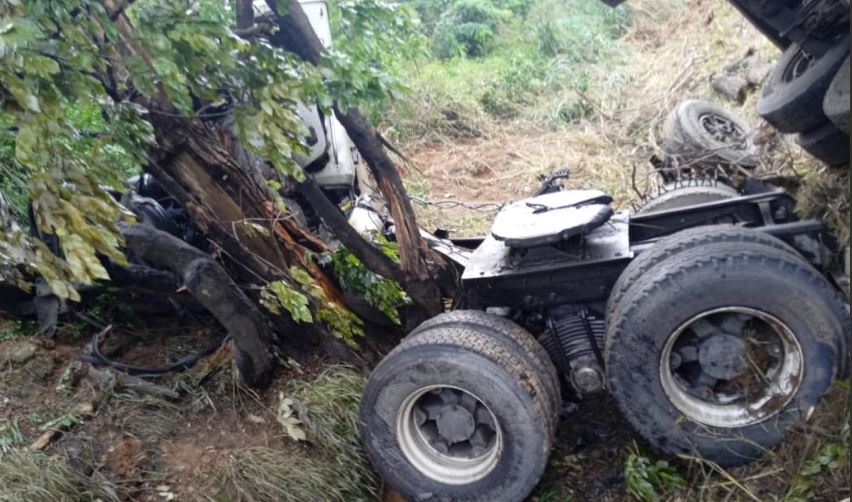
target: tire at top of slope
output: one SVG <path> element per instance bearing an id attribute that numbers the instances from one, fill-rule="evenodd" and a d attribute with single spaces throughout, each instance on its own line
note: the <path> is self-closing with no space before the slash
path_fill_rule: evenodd
<path id="1" fill-rule="evenodd" d="M 626 291 L 643 276 L 671 257 L 692 249 L 703 247 L 709 244 L 725 242 L 740 243 L 755 243 L 782 250 L 796 256 L 800 256 L 796 250 L 781 240 L 762 231 L 729 225 L 712 225 L 691 228 L 662 238 L 648 250 L 642 253 L 630 263 L 617 280 L 611 292 L 607 304 L 607 325 L 614 319 L 616 310 L 619 306 Z M 605 353 L 610 347 L 610 340 L 607 336 L 605 343 Z"/>
<path id="2" fill-rule="evenodd" d="M 518 354 L 528 360 L 533 368 L 538 372 L 546 391 L 552 425 L 555 431 L 562 404 L 562 400 L 558 374 L 554 365 L 544 347 L 528 332 L 520 326 L 508 319 L 482 311 L 474 310 L 457 310 L 440 314 L 422 323 L 410 333 L 406 339 L 411 338 L 438 328 L 450 326 L 465 327 L 478 330 L 499 339 L 515 348 Z"/>
<path id="3" fill-rule="evenodd" d="M 715 103 L 704 100 L 691 99 L 680 102 L 670 113 L 663 125 L 663 147 L 667 154 L 680 156 L 685 163 L 717 162 L 752 167 L 758 164 L 757 152 L 751 139 L 752 130 L 749 124 L 729 110 Z M 734 129 L 727 134 L 741 137 L 726 137 L 726 141 L 715 137 L 707 128 L 704 121 L 707 116 L 725 122 Z"/>
<path id="4" fill-rule="evenodd" d="M 844 61 L 849 51 L 849 36 L 839 39 L 821 58 L 809 63 L 809 56 L 796 44 L 790 45 L 781 58 L 764 84 L 757 106 L 758 113 L 779 131 L 785 133 L 792 133 L 810 130 L 827 119 L 823 111 L 823 101 L 827 91 L 838 69 Z"/>
<path id="5" fill-rule="evenodd" d="M 837 72 L 828 89 L 823 104 L 823 111 L 832 123 L 840 129 L 849 134 L 850 96 L 850 56 L 847 54 L 846 60 Z"/>

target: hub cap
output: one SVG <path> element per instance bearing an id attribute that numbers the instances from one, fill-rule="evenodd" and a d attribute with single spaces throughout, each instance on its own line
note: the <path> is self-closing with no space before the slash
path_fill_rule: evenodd
<path id="1" fill-rule="evenodd" d="M 660 371 L 662 387 L 674 406 L 689 419 L 706 425 L 730 428 L 741 427 L 758 423 L 776 414 L 786 406 L 797 391 L 803 375 L 803 357 L 802 350 L 791 330 L 777 318 L 754 309 L 739 307 L 728 307 L 713 310 L 697 315 L 679 327 L 666 343 L 661 356 Z"/>
<path id="2" fill-rule="evenodd" d="M 416 391 L 404 401 L 397 416 L 397 436 L 400 448 L 408 461 L 425 476 L 441 483 L 455 485 L 467 484 L 481 479 L 490 473 L 497 464 L 503 446 L 500 428 L 493 414 L 485 404 L 472 394 L 459 388 L 446 386 L 432 386 Z"/>
<path id="3" fill-rule="evenodd" d="M 705 131 L 711 135 L 717 142 L 731 146 L 745 148 L 750 144 L 747 136 L 744 131 L 733 122 L 726 118 L 712 113 L 708 113 L 699 117 L 700 122 Z"/>
<path id="4" fill-rule="evenodd" d="M 814 64 L 815 60 L 813 57 L 801 50 L 799 50 L 793 57 L 792 59 L 785 69 L 782 75 L 782 80 L 784 83 L 788 83 L 799 78 L 801 76 Z"/>

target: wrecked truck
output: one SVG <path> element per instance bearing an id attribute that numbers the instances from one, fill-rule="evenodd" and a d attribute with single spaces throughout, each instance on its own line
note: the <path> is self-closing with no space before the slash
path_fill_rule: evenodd
<path id="1" fill-rule="evenodd" d="M 462 284 L 452 310 L 422 323 L 377 365 L 368 380 L 361 403 L 359 426 L 365 449 L 383 478 L 409 500 L 522 501 L 538 483 L 549 457 L 565 399 L 580 403 L 608 392 L 634 430 L 650 444 L 671 455 L 696 455 L 726 467 L 753 461 L 781 442 L 788 428 L 806 421 L 833 382 L 849 376 L 849 309 L 841 293 L 844 279 L 834 239 L 819 221 L 797 219 L 794 199 L 784 191 L 751 179 L 741 191 L 711 180 L 692 180 L 669 186 L 663 204 L 649 203 L 635 213 L 611 209 L 612 198 L 599 190 L 543 190 L 540 195 L 508 204 L 498 214 L 486 238 L 431 241 L 434 248 L 458 265 Z"/>

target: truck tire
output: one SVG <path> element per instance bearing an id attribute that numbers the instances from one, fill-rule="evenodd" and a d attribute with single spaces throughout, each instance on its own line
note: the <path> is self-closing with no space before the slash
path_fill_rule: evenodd
<path id="1" fill-rule="evenodd" d="M 703 100 L 690 99 L 679 103 L 669 115 L 663 126 L 663 148 L 667 154 L 679 156 L 682 164 L 693 163 L 697 164 L 718 163 L 748 167 L 755 167 L 758 163 L 757 151 L 752 141 L 752 131 L 750 126 L 742 119 L 730 111 L 714 103 Z"/>
<path id="2" fill-rule="evenodd" d="M 838 71 L 827 91 L 823 104 L 823 110 L 825 114 L 833 124 L 843 131 L 849 134 L 850 95 L 850 59 L 848 55 L 845 61 Z"/>
<path id="3" fill-rule="evenodd" d="M 638 209 L 637 214 L 645 214 L 674 209 L 732 198 L 738 195 L 737 191 L 732 187 L 722 184 L 699 186 L 684 186 L 680 187 L 673 185 L 668 185 L 665 192 L 647 201 Z"/>
<path id="4" fill-rule="evenodd" d="M 424 322 L 409 334 L 408 338 L 414 337 L 421 333 L 450 326 L 465 327 L 493 337 L 504 344 L 512 347 L 517 355 L 526 359 L 529 366 L 535 370 L 543 384 L 546 392 L 551 428 L 554 432 L 558 423 L 562 405 L 562 397 L 558 374 L 553 363 L 544 347 L 527 331 L 515 323 L 508 319 L 482 311 L 474 310 L 456 310 L 438 315 Z"/>
<path id="5" fill-rule="evenodd" d="M 836 166 L 848 164 L 850 159 L 850 139 L 847 133 L 835 127 L 833 123 L 826 122 L 812 130 L 799 134 L 797 138 L 797 143 L 806 151 L 814 157 L 830 166 Z"/>
<path id="6" fill-rule="evenodd" d="M 712 225 L 690 228 L 662 238 L 649 249 L 631 261 L 625 270 L 620 275 L 612 289 L 607 304 L 607 320 L 615 319 L 615 308 L 622 303 L 621 299 L 628 289 L 641 277 L 667 259 L 683 252 L 710 244 L 723 242 L 740 243 L 755 243 L 774 248 L 799 256 L 796 250 L 781 240 L 762 231 L 730 225 Z M 605 352 L 609 350 L 609 340 L 608 336 L 606 340 Z"/>
<path id="7" fill-rule="evenodd" d="M 838 69 L 846 58 L 849 51 L 849 40 L 848 36 L 840 40 L 819 59 L 813 60 L 796 43 L 789 46 L 764 84 L 757 106 L 758 113 L 781 133 L 792 133 L 810 130 L 826 120 L 823 110 L 823 101 L 827 91 Z"/>
<path id="8" fill-rule="evenodd" d="M 368 455 L 381 476 L 407 500 L 446 500 L 511 501 L 523 500 L 537 484 L 546 466 L 552 441 L 548 425 L 546 397 L 534 369 L 508 345 L 479 330 L 462 327 L 442 326 L 406 339 L 377 366 L 367 381 L 359 412 L 359 431 Z"/>
<path id="9" fill-rule="evenodd" d="M 849 316 L 839 295 L 813 267 L 788 251 L 759 243 L 714 242 L 679 253 L 665 260 L 634 282 L 622 297 L 607 331 L 609 349 L 606 356 L 610 390 L 623 414 L 639 434 L 656 447 L 670 454 L 697 454 L 726 467 L 752 461 L 781 442 L 787 429 L 806 420 L 848 358 Z"/>

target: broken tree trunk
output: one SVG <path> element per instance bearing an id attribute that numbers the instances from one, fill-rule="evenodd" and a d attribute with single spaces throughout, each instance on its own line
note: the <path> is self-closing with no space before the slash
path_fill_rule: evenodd
<path id="1" fill-rule="evenodd" d="M 242 151 L 229 129 L 180 115 L 169 101 L 160 83 L 160 90 L 151 96 L 137 96 L 136 100 L 146 108 L 157 140 L 157 149 L 151 153 L 149 170 L 168 193 L 186 208 L 194 224 L 207 234 L 214 250 L 226 259 L 227 271 L 210 257 L 186 252 L 192 263 L 177 262 L 151 244 L 144 244 L 138 230 L 127 227 L 129 248 L 150 264 L 178 272 L 199 300 L 235 335 L 235 328 L 249 330 L 236 341 L 241 374 L 247 383 L 260 383 L 267 379 L 272 366 L 270 353 L 271 329 L 260 321 L 272 319 L 279 338 L 290 337 L 294 340 L 320 341 L 322 350 L 351 361 L 358 356 L 336 339 L 319 323 L 297 323 L 288 318 L 272 316 L 258 309 L 256 302 L 236 287 L 236 283 L 253 285 L 256 290 L 272 281 L 288 281 L 294 266 L 305 270 L 322 292 L 322 298 L 310 298 L 314 311 L 331 303 L 345 309 L 343 296 L 334 278 L 311 257 L 329 250 L 328 245 L 277 207 L 260 169 Z M 317 203 L 321 218 L 337 230 L 338 237 L 374 272 L 396 279 L 422 309 L 433 314 L 441 310 L 441 293 L 430 272 L 430 263 L 441 263 L 420 238 L 410 203 L 405 194 L 399 174 L 379 143 L 376 133 L 358 111 L 353 109 L 339 115 L 371 169 L 395 220 L 400 251 L 400 265 L 382 256 L 347 225 L 339 225 L 342 213 L 331 204 Z M 151 55 L 145 52 L 129 19 L 115 7 L 115 0 L 100 0 L 109 12 L 118 12 L 112 19 L 121 36 L 122 51 L 152 65 Z M 312 62 L 319 62 L 321 48 L 297 1 L 292 3 L 290 12 L 301 15 L 304 22 L 302 29 L 293 32 L 292 47 L 301 44 L 314 49 Z M 238 29 L 251 29 L 250 2 L 239 0 Z M 154 236 L 158 245 L 175 247 L 180 240 L 159 235 Z"/>
<path id="2" fill-rule="evenodd" d="M 193 220 L 235 265 L 233 272 L 242 282 L 262 286 L 269 282 L 288 279 L 291 267 L 299 267 L 308 272 L 324 294 L 326 303 L 332 302 L 346 309 L 342 293 L 333 277 L 310 257 L 330 250 L 327 244 L 275 207 L 268 189 L 252 166 L 238 162 L 233 150 L 236 146 L 227 131 L 188 120 L 154 114 L 152 119 L 160 147 L 148 168 L 168 193 L 174 197 L 190 212 Z M 337 359 L 356 363 L 361 357 L 317 323 L 296 323 L 286 316 L 274 316 L 273 320 L 280 339 L 290 349 L 301 352 L 319 349 Z M 311 299 L 315 306 L 320 306 L 319 300 Z"/>
<path id="3" fill-rule="evenodd" d="M 235 359 L 242 379 L 247 385 L 259 385 L 265 383 L 270 376 L 276 360 L 271 350 L 272 342 L 272 332 L 265 316 L 254 302 L 236 285 L 222 266 L 213 260 L 206 253 L 167 233 L 148 226 L 119 223 L 119 229 L 125 240 L 127 249 L 137 257 L 154 267 L 171 270 L 180 276 L 184 285 L 193 295 L 227 330 L 234 341 L 236 349 Z"/>
<path id="4" fill-rule="evenodd" d="M 435 277 L 443 275 L 434 273 L 432 267 L 445 268 L 443 260 L 429 248 L 421 236 L 411 204 L 403 185 L 399 172 L 383 147 L 379 134 L 357 108 L 342 110 L 335 103 L 334 110 L 336 115 L 369 167 L 384 198 L 395 224 L 399 250 L 402 285 L 416 303 L 422 306 L 430 314 L 436 314 L 442 310 L 442 293 Z M 279 28 L 271 38 L 273 44 L 297 55 L 313 65 L 320 65 L 324 52 L 324 48 L 312 28 L 298 0 L 280 0 L 266 0 L 274 14 Z M 369 267 L 370 256 L 362 252 L 363 246 L 350 250 Z"/>

